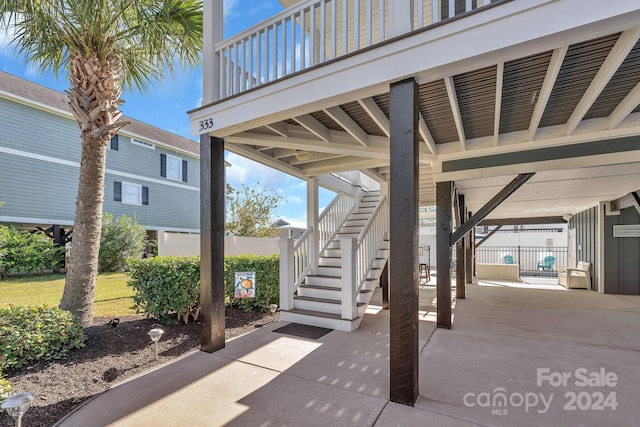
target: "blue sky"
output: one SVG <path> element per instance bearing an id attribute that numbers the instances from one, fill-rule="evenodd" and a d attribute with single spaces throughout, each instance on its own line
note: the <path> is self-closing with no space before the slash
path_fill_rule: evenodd
<path id="1" fill-rule="evenodd" d="M 202 87 L 202 70 L 199 66 L 191 70 L 180 71 L 172 78 L 168 78 L 161 84 L 157 84 L 146 93 L 134 92 L 125 92 L 122 97 L 126 101 L 122 108 L 124 114 L 136 119 L 192 139 L 198 139 L 190 134 L 187 111 L 200 106 Z M 306 221 L 306 182 L 231 153 L 227 152 L 226 158 L 233 166 L 227 170 L 227 179 L 230 184 L 237 187 L 242 183 L 252 185 L 256 183 L 279 192 L 284 198 L 277 216 L 301 222 Z M 224 0 L 225 16 L 224 37 L 230 37 L 278 13 L 283 8 L 277 0 Z M 7 72 L 56 90 L 63 91 L 69 87 L 64 74 L 57 78 L 49 74 L 41 74 L 35 67 L 27 65 L 22 58 L 16 57 L 11 48 L 7 47 L 8 41 L 6 35 L 0 34 L 0 70 Z M 320 206 L 326 206 L 333 196 L 327 191 L 321 191 Z"/>

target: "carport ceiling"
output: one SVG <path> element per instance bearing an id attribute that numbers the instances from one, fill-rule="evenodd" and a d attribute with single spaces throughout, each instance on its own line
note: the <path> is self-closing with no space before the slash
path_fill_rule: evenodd
<path id="1" fill-rule="evenodd" d="M 599 202 L 613 200 L 634 191 L 640 190 L 640 163 L 622 164 L 553 171 L 542 171 L 537 173 L 524 185 L 513 194 L 489 215 L 488 219 L 562 216 L 569 214 L 575 214 L 597 205 Z M 465 198 L 465 202 L 471 212 L 476 212 L 492 197 L 513 179 L 515 175 L 462 180 L 456 181 L 456 185 Z"/>

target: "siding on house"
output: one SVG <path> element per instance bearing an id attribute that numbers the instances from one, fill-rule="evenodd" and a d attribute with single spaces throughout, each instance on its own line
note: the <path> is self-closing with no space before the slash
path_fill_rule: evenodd
<path id="1" fill-rule="evenodd" d="M 0 222 L 40 225 L 54 224 L 69 225 L 73 223 L 77 193 L 81 145 L 79 127 L 68 108 L 65 95 L 0 71 L 0 200 L 5 203 L 0 209 Z M 104 210 L 118 216 L 124 214 L 135 216 L 138 222 L 152 230 L 181 231 L 197 232 L 199 228 L 199 144 L 193 141 L 129 118 L 124 119 L 130 123 L 118 133 L 118 145 L 107 149 Z M 114 182 L 139 184 L 147 198 L 148 204 L 133 205 L 114 200 Z M 182 171 L 179 181 L 161 175 L 161 155 L 179 157 Z M 134 138 L 148 144 L 144 145 L 133 142 Z"/>
<path id="2" fill-rule="evenodd" d="M 576 262 L 583 261 L 591 263 L 592 267 L 591 275 L 592 285 L 592 289 L 599 289 L 598 276 L 597 247 L 598 249 L 598 208 L 596 207 L 581 212 L 573 216 L 569 221 L 568 228 L 576 230 L 576 249 Z"/>
<path id="3" fill-rule="evenodd" d="M 640 215 L 634 207 L 621 209 L 619 215 L 605 215 L 604 232 L 604 261 L 605 293 L 629 295 L 640 295 L 640 237 L 613 237 L 613 225 L 640 225 Z"/>

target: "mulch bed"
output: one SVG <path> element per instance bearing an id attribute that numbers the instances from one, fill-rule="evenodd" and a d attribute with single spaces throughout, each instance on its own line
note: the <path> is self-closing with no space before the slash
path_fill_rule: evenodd
<path id="1" fill-rule="evenodd" d="M 26 427 L 51 426 L 64 416 L 92 397 L 108 389 L 114 384 L 199 348 L 201 323 L 192 321 L 187 324 L 163 325 L 152 319 L 147 319 L 141 316 L 121 317 L 116 327 L 108 326 L 109 318 L 94 318 L 94 325 L 84 330 L 87 337 L 84 348 L 72 351 L 65 358 L 58 361 L 39 362 L 16 371 L 5 373 L 12 386 L 12 392 L 28 391 L 35 396 L 34 405 L 23 418 L 23 423 Z M 271 313 L 248 312 L 226 307 L 226 339 L 249 332 L 272 321 Z M 163 329 L 164 333 L 159 343 L 159 357 L 155 362 L 153 347 L 147 332 L 156 327 Z M 15 422 L 3 410 L 0 414 L 0 427 L 13 427 Z"/>

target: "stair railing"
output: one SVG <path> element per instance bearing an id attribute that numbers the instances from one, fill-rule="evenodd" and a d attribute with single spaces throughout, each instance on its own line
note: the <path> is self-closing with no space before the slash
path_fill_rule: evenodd
<path id="1" fill-rule="evenodd" d="M 356 205 L 356 201 L 355 197 L 349 194 L 340 192 L 318 217 L 318 241 L 319 249 L 318 253 L 322 253 L 334 239 L 337 233 Z"/>
<path id="2" fill-rule="evenodd" d="M 289 239 L 277 239 L 280 252 L 280 304 L 282 310 L 288 310 L 293 308 L 293 297 L 296 291 L 310 272 L 312 264 L 309 259 L 313 242 L 313 227 L 309 227 L 297 240 Z M 320 215 L 318 221 L 318 244 L 320 251 L 314 253 L 319 254 L 327 248 L 356 204 L 354 196 L 344 193 L 338 193 L 334 199 Z"/>
<path id="3" fill-rule="evenodd" d="M 357 296 L 364 284 L 371 269 L 374 265 L 383 241 L 387 236 L 389 225 L 389 213 L 387 197 L 381 198 L 369 219 L 357 238 L 345 238 L 341 240 L 343 281 L 342 288 L 342 319 L 353 319 L 357 317 Z"/>

